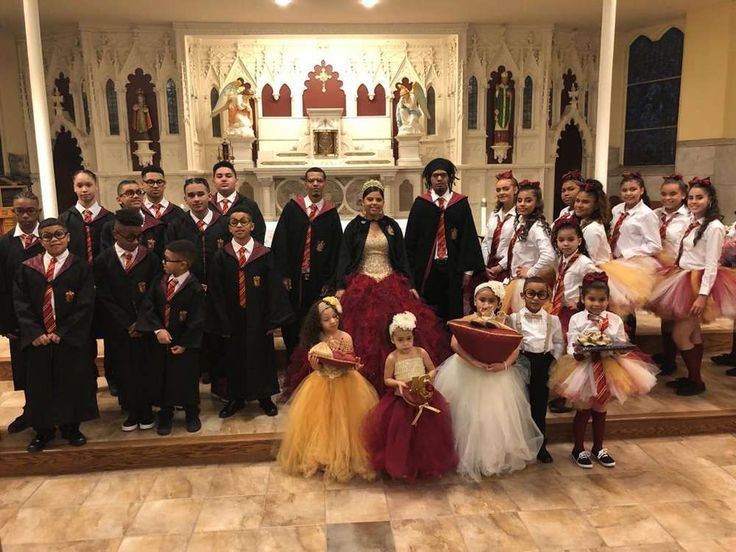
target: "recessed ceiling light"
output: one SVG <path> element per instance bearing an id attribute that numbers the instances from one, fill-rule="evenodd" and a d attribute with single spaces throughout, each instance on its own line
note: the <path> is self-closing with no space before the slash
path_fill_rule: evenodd
<path id="1" fill-rule="evenodd" d="M 366 8 L 372 8 L 378 4 L 380 0 L 360 0 L 361 4 Z"/>
<path id="2" fill-rule="evenodd" d="M 284 7 L 288 6 L 291 2 L 293 0 L 275 0 L 275 2 L 278 6 L 283 7 Z"/>

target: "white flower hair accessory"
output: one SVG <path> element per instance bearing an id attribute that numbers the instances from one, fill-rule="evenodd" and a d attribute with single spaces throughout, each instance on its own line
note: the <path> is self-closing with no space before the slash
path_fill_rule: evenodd
<path id="1" fill-rule="evenodd" d="M 412 313 L 408 311 L 395 314 L 389 326 L 389 335 L 392 335 L 396 329 L 412 331 L 416 328 L 416 316 Z"/>
<path id="2" fill-rule="evenodd" d="M 477 296 L 478 293 L 484 289 L 490 289 L 494 295 L 498 298 L 499 303 L 502 302 L 505 296 L 505 289 L 502 283 L 497 281 L 489 281 L 480 284 L 476 287 L 473 296 Z"/>
<path id="3" fill-rule="evenodd" d="M 320 300 L 318 308 L 318 312 L 321 314 L 324 310 L 328 308 L 333 308 L 340 316 L 342 313 L 342 308 L 341 304 L 337 298 L 333 296 L 326 296 Z"/>

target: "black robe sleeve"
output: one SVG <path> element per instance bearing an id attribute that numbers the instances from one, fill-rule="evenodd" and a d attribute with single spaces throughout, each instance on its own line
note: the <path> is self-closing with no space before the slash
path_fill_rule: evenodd
<path id="1" fill-rule="evenodd" d="M 276 226 L 271 243 L 271 249 L 274 256 L 275 264 L 281 274 L 285 277 L 292 277 L 291 273 L 292 271 L 290 264 L 291 259 L 292 243 L 298 239 L 298 236 L 294 235 L 293 228 L 293 218 L 295 214 L 294 205 L 294 201 L 289 201 L 284 207 Z"/>
<path id="2" fill-rule="evenodd" d="M 113 234 L 114 221 L 110 221 L 105 223 L 102 229 L 101 234 L 101 246 L 103 252 L 114 245 L 115 241 Z"/>
<path id="3" fill-rule="evenodd" d="M 43 324 L 43 320 L 36 315 L 31 298 L 31 290 L 29 280 L 31 269 L 22 266 L 17 272 L 14 287 L 13 298 L 16 315 L 19 323 L 21 334 L 21 344 L 23 348 L 27 347 L 37 338 L 46 334 L 46 330 Z"/>
<path id="4" fill-rule="evenodd" d="M 200 282 L 195 279 L 188 284 L 188 295 L 190 295 L 187 307 L 188 309 L 188 315 L 184 325 L 184 329 L 175 339 L 174 345 L 179 345 L 188 349 L 193 348 L 200 348 L 206 321 L 206 307 L 205 294 L 201 286 Z"/>
<path id="5" fill-rule="evenodd" d="M 77 258 L 76 262 L 79 266 L 81 274 L 75 301 L 75 307 L 69 316 L 57 320 L 57 329 L 56 333 L 61 339 L 76 347 L 82 347 L 89 339 L 95 304 L 95 291 L 94 280 L 91 266 Z"/>
<path id="6" fill-rule="evenodd" d="M 148 291 L 141 305 L 136 325 L 136 330 L 142 332 L 153 332 L 165 328 L 163 318 L 159 313 L 158 309 L 158 305 L 162 298 L 160 279 L 152 281 Z"/>
<path id="7" fill-rule="evenodd" d="M 226 266 L 226 253 L 222 250 L 218 250 L 211 261 L 207 293 L 207 313 L 206 328 L 209 333 L 226 337 L 231 336 L 231 330 L 229 318 L 227 311 L 227 301 L 225 292 Z"/>
<path id="8" fill-rule="evenodd" d="M 111 257 L 104 252 L 96 258 L 94 264 L 94 276 L 97 301 L 102 307 L 106 315 L 113 320 L 106 320 L 106 325 L 111 326 L 117 326 L 118 330 L 126 329 L 130 326 L 135 323 L 135 319 L 120 305 L 113 291 L 112 284 L 115 277 L 112 273 L 111 266 L 112 262 L 119 262 L 116 257 Z"/>
<path id="9" fill-rule="evenodd" d="M 272 330 L 281 326 L 289 322 L 293 319 L 293 312 L 287 291 L 283 284 L 282 277 L 280 273 L 275 266 L 273 253 L 267 254 L 266 265 L 268 281 L 267 311 L 265 317 L 267 330 Z"/>

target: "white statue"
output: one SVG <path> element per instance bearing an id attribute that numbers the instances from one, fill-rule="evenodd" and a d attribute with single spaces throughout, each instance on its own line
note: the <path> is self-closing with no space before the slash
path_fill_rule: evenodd
<path id="1" fill-rule="evenodd" d="M 397 136 L 418 135 L 422 135 L 423 131 L 420 122 L 421 116 L 431 117 L 427 106 L 426 96 L 421 86 L 416 81 L 410 90 L 402 84 L 399 85 L 399 89 L 400 97 L 396 107 L 396 117 L 398 128 Z"/>
<path id="2" fill-rule="evenodd" d="M 240 78 L 226 85 L 221 91 L 217 102 L 211 113 L 212 118 L 218 116 L 227 108 L 228 114 L 228 123 L 225 132 L 226 136 L 250 137 L 254 137 L 253 126 L 253 112 L 250 103 L 250 99 L 255 95 L 250 88 L 245 86 L 244 78 Z"/>

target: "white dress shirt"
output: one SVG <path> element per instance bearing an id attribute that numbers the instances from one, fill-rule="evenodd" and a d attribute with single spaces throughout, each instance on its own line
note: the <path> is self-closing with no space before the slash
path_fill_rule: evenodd
<path id="1" fill-rule="evenodd" d="M 591 260 L 598 266 L 611 260 L 611 250 L 607 235 L 603 224 L 597 221 L 593 221 L 582 227 L 583 237 Z"/>
<path id="2" fill-rule="evenodd" d="M 567 353 L 571 355 L 575 352 L 575 346 L 579 334 L 588 329 L 594 328 L 598 329 L 598 321 L 588 319 L 589 312 L 584 310 L 573 315 L 570 319 L 568 329 Z M 603 333 L 611 338 L 615 342 L 628 342 L 628 338 L 626 334 L 624 324 L 621 318 L 617 315 L 608 311 L 601 312 L 601 318 L 608 318 L 608 328 Z"/>
<path id="3" fill-rule="evenodd" d="M 205 223 L 205 229 L 209 227 L 214 216 L 212 210 L 208 209 L 207 213 L 203 219 L 198 219 L 190 210 L 189 213 L 195 224 L 200 220 L 203 220 Z"/>
<path id="4" fill-rule="evenodd" d="M 563 282 L 564 287 L 563 302 L 563 306 L 571 307 L 575 308 L 580 300 L 580 290 L 584 276 L 590 272 L 595 272 L 598 270 L 594 262 L 588 256 L 580 255 L 570 267 L 566 270 Z M 557 272 L 558 276 L 566 262 L 564 259 L 562 266 L 558 263 Z"/>
<path id="5" fill-rule="evenodd" d="M 666 255 L 674 260 L 678 254 L 679 246 L 683 234 L 690 221 L 690 216 L 689 211 L 685 205 L 681 205 L 674 213 L 667 213 L 664 207 L 659 207 L 653 211 L 657 216 L 661 227 L 665 220 L 669 220 L 667 227 L 665 239 L 662 243 L 662 250 Z"/>
<path id="6" fill-rule="evenodd" d="M 24 235 L 26 235 L 22 230 L 19 223 L 15 225 L 15 230 L 13 236 L 16 237 L 21 237 Z M 33 231 L 29 234 L 35 236 L 38 240 L 39 238 L 39 230 L 38 232 L 39 223 L 37 222 Z"/>
<path id="7" fill-rule="evenodd" d="M 532 313 L 524 306 L 518 313 L 513 313 L 508 317 L 510 326 L 522 334 L 522 351 L 532 353 L 540 353 L 551 352 L 555 359 L 560 358 L 565 349 L 560 320 L 557 316 L 549 314 L 543 308 L 537 313 Z M 548 329 L 550 334 L 548 337 Z"/>
<path id="8" fill-rule="evenodd" d="M 619 237 L 615 249 L 612 253 L 614 258 L 621 258 L 627 259 L 637 256 L 654 256 L 662 251 L 662 245 L 659 233 L 659 220 L 655 213 L 641 200 L 637 205 L 628 210 L 628 215 L 620 227 Z M 611 232 L 615 227 L 616 223 L 625 209 L 625 203 L 620 203 L 613 208 L 612 213 Z"/>
<path id="9" fill-rule="evenodd" d="M 511 278 L 515 277 L 516 269 L 523 266 L 529 268 L 527 277 L 537 276 L 546 269 L 554 269 L 554 264 L 557 258 L 549 236 L 540 221 L 536 221 L 529 230 L 526 240 L 516 239 L 513 249 L 512 266 L 508 267 L 508 246 L 499 264 L 504 269 L 510 269 Z M 516 229 L 521 228 L 525 223 L 521 216 L 516 224 Z"/>
<path id="10" fill-rule="evenodd" d="M 173 277 L 177 282 L 175 289 L 175 291 L 178 291 L 189 276 L 190 272 L 187 271 L 178 276 L 169 275 L 166 281 L 167 287 L 168 289 L 168 284 Z"/>
<path id="11" fill-rule="evenodd" d="M 324 205 L 324 198 L 320 199 L 320 202 L 314 203 L 308 196 L 304 196 L 304 203 L 307 214 L 309 215 L 310 209 L 313 204 L 317 206 L 317 215 L 321 212 Z"/>
<path id="12" fill-rule="evenodd" d="M 736 223 L 735 221 L 732 225 L 727 228 L 726 238 L 729 239 L 736 239 Z"/>
<path id="13" fill-rule="evenodd" d="M 572 207 L 568 206 L 563 208 L 560 212 L 558 216 L 555 220 L 555 222 L 560 219 L 563 218 L 570 217 L 574 215 L 574 210 Z"/>
<path id="14" fill-rule="evenodd" d="M 239 260 L 240 250 L 245 248 L 245 254 L 246 262 L 250 257 L 252 253 L 254 246 L 254 241 L 252 238 L 244 245 L 239 244 L 234 238 L 230 241 L 236 256 Z"/>
<path id="15" fill-rule="evenodd" d="M 221 208 L 221 203 L 224 199 L 228 201 L 228 212 L 232 208 L 234 204 L 237 200 L 237 191 L 235 191 L 228 196 L 223 196 L 218 191 L 215 197 L 215 202 L 218 208 Z"/>
<path id="16" fill-rule="evenodd" d="M 439 207 L 439 203 L 438 201 L 440 197 L 443 198 L 444 200 L 444 210 L 448 207 L 449 202 L 452 197 L 452 193 L 449 189 L 441 196 L 439 196 L 434 190 L 430 190 L 432 201 L 435 205 Z M 435 243 L 434 259 L 438 258 L 438 249 Z"/>
<path id="17" fill-rule="evenodd" d="M 97 202 L 93 203 L 90 207 L 85 207 L 78 202 L 75 205 L 75 207 L 82 216 L 83 218 L 85 210 L 89 210 L 92 214 L 92 220 L 96 219 L 102 209 L 101 205 Z"/>
<path id="18" fill-rule="evenodd" d="M 481 245 L 482 253 L 485 265 L 487 265 L 492 243 L 493 235 L 498 225 L 502 223 L 505 217 L 509 214 L 509 218 L 503 226 L 499 238 L 499 244 L 496 253 L 497 258 L 502 258 L 505 254 L 514 231 L 516 211 L 514 206 L 505 214 L 502 210 L 492 212 L 488 220 L 486 228 L 486 232 Z"/>
<path id="19" fill-rule="evenodd" d="M 713 220 L 708 225 L 698 243 L 694 245 L 694 241 L 700 227 L 695 228 L 682 240 L 683 252 L 679 262 L 680 269 L 688 270 L 704 270 L 699 291 L 699 295 L 709 295 L 716 278 L 722 246 L 725 239 L 726 228 L 719 220 Z M 703 217 L 697 220 L 702 223 Z"/>
<path id="20" fill-rule="evenodd" d="M 162 198 L 160 202 L 158 203 L 161 207 L 161 214 L 168 208 L 170 202 L 166 198 Z M 154 203 L 147 198 L 144 201 L 144 205 L 147 210 L 154 213 L 153 205 L 154 207 Z"/>
<path id="21" fill-rule="evenodd" d="M 55 258 L 56 260 L 53 277 L 55 279 L 64 263 L 65 263 L 69 255 L 68 249 Z M 48 253 L 43 253 L 43 261 L 44 273 L 47 271 L 52 258 L 52 256 Z M 53 292 L 51 295 L 51 304 L 52 310 L 54 317 L 56 316 L 55 309 L 55 298 Z"/>
<path id="22" fill-rule="evenodd" d="M 135 260 L 137 258 L 139 247 L 138 247 L 133 251 L 129 251 L 125 250 L 119 246 L 116 241 L 114 245 L 115 250 L 122 267 L 125 268 L 126 262 L 124 256 L 129 253 L 132 255 L 132 260 Z"/>

